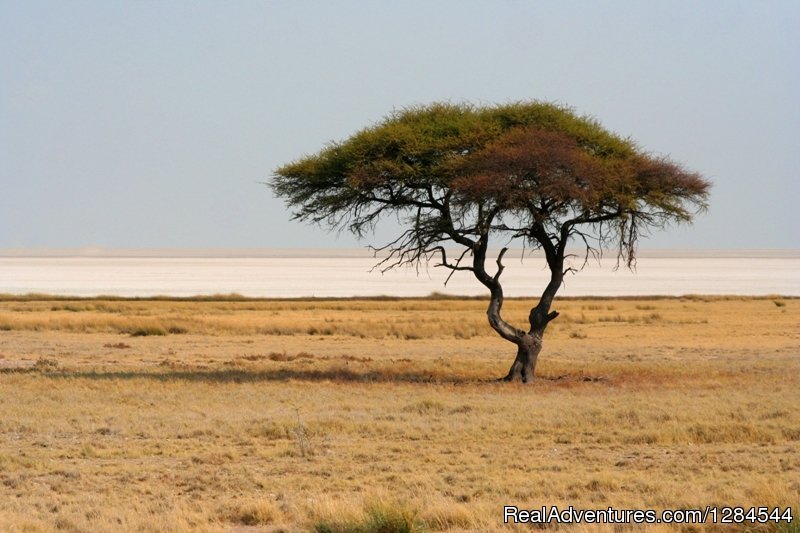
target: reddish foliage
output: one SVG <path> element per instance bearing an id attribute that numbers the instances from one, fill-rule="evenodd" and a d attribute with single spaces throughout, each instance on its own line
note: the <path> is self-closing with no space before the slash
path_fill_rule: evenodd
<path id="1" fill-rule="evenodd" d="M 532 202 L 536 204 L 545 199 L 559 203 L 573 201 L 585 206 L 597 205 L 611 175 L 608 166 L 599 158 L 593 156 L 580 148 L 577 140 L 563 133 L 530 127 L 513 130 L 485 148 L 464 159 L 455 170 L 458 175 L 452 183 L 453 188 L 469 199 L 478 202 L 492 197 L 500 206 L 508 208 L 524 208 Z"/>

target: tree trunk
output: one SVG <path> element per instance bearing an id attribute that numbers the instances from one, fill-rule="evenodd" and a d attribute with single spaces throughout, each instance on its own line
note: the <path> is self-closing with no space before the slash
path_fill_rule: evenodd
<path id="1" fill-rule="evenodd" d="M 549 323 L 560 314 L 555 311 L 548 312 L 552 298 L 540 300 L 539 304 L 530 311 L 529 319 L 531 330 L 527 333 L 517 330 L 517 336 L 513 341 L 518 347 L 517 355 L 508 373 L 502 380 L 507 381 L 520 381 L 524 383 L 532 383 L 534 379 L 534 374 L 538 356 L 542 348 L 544 331 Z"/>
<path id="2" fill-rule="evenodd" d="M 554 251 L 548 252 L 548 262 L 551 272 L 551 279 L 537 305 L 531 309 L 529 317 L 530 329 L 527 333 L 511 325 L 500 316 L 504 298 L 502 286 L 498 280 L 504 269 L 502 259 L 508 248 L 503 248 L 496 259 L 498 270 L 494 276 L 490 276 L 485 272 L 486 241 L 482 240 L 479 247 L 473 248 L 473 272 L 481 283 L 489 289 L 491 294 L 487 314 L 489 324 L 501 337 L 517 345 L 518 349 L 517 355 L 508 373 L 502 380 L 507 381 L 520 381 L 527 384 L 533 382 L 537 359 L 542 347 L 542 338 L 547 325 L 560 314 L 555 311 L 548 311 L 563 278 L 563 256 L 559 261 L 549 256 L 558 253 Z"/>
<path id="3" fill-rule="evenodd" d="M 524 383 L 529 383 L 533 382 L 535 369 L 538 357 L 542 347 L 542 341 L 540 337 L 530 334 L 524 334 L 519 340 L 517 344 L 518 350 L 515 360 L 508 373 L 503 379 L 505 381 L 520 381 Z"/>

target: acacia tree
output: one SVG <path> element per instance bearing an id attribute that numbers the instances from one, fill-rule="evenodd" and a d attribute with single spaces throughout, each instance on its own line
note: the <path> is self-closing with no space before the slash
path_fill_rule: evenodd
<path id="1" fill-rule="evenodd" d="M 607 131 L 594 119 L 578 115 L 568 108 L 544 102 L 526 102 L 492 107 L 439 103 L 402 110 L 348 138 L 277 169 L 269 185 L 294 211 L 292 218 L 348 230 L 363 238 L 381 218 L 396 216 L 404 225 L 396 239 L 372 249 L 386 254 L 378 265 L 383 271 L 402 265 L 435 261 L 434 265 L 456 272 L 469 271 L 489 290 L 488 323 L 502 338 L 515 344 L 518 352 L 505 380 L 532 382 L 545 328 L 559 313 L 550 309 L 567 272 L 567 245 L 577 242 L 585 252 L 583 262 L 609 248 L 616 249 L 617 261 L 631 267 L 635 261 L 638 237 L 673 222 L 690 222 L 693 215 L 705 208 L 710 183 L 675 162 L 643 152 L 632 142 Z M 527 331 L 511 324 L 502 317 L 503 293 L 502 282 L 504 246 L 495 257 L 489 257 L 492 242 L 515 243 L 543 251 L 551 276 L 536 305 L 530 311 Z"/>

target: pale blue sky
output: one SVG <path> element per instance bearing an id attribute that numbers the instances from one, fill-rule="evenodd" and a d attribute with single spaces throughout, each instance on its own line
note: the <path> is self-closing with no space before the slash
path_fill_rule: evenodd
<path id="1" fill-rule="evenodd" d="M 289 213 L 262 183 L 276 167 L 380 119 L 394 108 L 440 100 L 494 103 L 523 99 L 555 100 L 597 117 L 609 128 L 701 172 L 714 182 L 710 211 L 692 227 L 674 229 L 643 242 L 643 247 L 738 248 L 800 248 L 800 103 L 800 2 L 793 1 L 429 1 L 309 1 L 157 2 L 0 0 L 0 247 L 304 247 L 357 245 L 355 240 L 289 221 Z"/>

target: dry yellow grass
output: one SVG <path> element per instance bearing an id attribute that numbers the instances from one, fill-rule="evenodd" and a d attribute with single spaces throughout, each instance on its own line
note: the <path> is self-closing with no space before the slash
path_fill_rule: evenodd
<path id="1" fill-rule="evenodd" d="M 335 531 L 384 519 L 436 531 L 503 531 L 502 506 L 572 505 L 578 508 L 691 508 L 709 505 L 777 506 L 800 505 L 800 301 L 791 299 L 694 298 L 651 300 L 567 300 L 555 306 L 562 314 L 549 330 L 534 386 L 496 383 L 513 359 L 513 350 L 485 325 L 484 302 L 478 300 L 198 301 L 2 300 L 0 313 L 0 531 L 300 531 L 327 526 Z M 526 302 L 513 300 L 506 304 L 506 315 L 521 324 L 527 314 Z"/>

